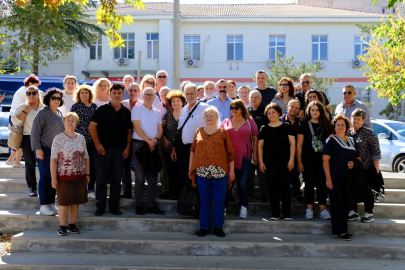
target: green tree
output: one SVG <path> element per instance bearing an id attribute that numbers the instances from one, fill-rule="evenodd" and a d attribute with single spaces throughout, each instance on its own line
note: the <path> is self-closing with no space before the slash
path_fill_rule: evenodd
<path id="1" fill-rule="evenodd" d="M 105 35 L 104 30 L 98 26 L 86 22 L 90 16 L 85 14 L 85 9 L 82 5 L 71 2 L 68 2 L 56 9 L 47 7 L 44 0 L 32 0 L 31 5 L 23 7 L 16 5 L 10 5 L 9 14 L 0 18 L 0 27 L 6 30 L 4 34 L 5 41 L 2 47 L 4 53 L 8 52 L 8 56 L 4 58 L 0 61 L 0 71 L 5 71 L 1 66 L 8 65 L 15 61 L 15 57 L 18 53 L 20 59 L 27 61 L 32 59 L 32 73 L 38 74 L 39 64 L 47 65 L 47 61 L 58 60 L 61 56 L 66 55 L 72 51 L 78 45 L 85 47 L 90 47 L 93 42 L 97 39 L 99 35 Z M 89 5 L 95 7 L 93 2 Z"/>
<path id="2" fill-rule="evenodd" d="M 402 103 L 398 103 L 396 106 L 389 103 L 388 104 L 384 109 L 379 112 L 379 115 L 384 115 L 387 119 L 394 120 L 398 120 L 400 115 L 401 115 L 402 107 L 403 104 Z"/>
<path id="3" fill-rule="evenodd" d="M 328 79 L 316 76 L 318 71 L 319 73 L 320 69 L 321 62 L 317 62 L 316 64 L 310 65 L 303 63 L 299 66 L 292 63 L 296 57 L 287 58 L 287 54 L 281 57 L 281 53 L 277 50 L 276 60 L 273 62 L 267 77 L 267 85 L 272 85 L 270 86 L 276 87 L 279 81 L 282 77 L 286 77 L 290 78 L 294 81 L 299 81 L 300 75 L 306 73 L 311 73 L 311 78 L 313 81 L 313 88 L 321 91 L 326 92 L 327 88 L 334 85 L 335 81 L 337 80 L 337 76 Z"/>

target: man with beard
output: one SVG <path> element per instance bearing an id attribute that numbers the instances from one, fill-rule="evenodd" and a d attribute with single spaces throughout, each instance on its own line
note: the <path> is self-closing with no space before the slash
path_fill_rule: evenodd
<path id="1" fill-rule="evenodd" d="M 204 83 L 204 87 L 205 97 L 200 100 L 200 102 L 205 103 L 206 103 L 211 100 L 215 97 L 215 83 L 211 81 L 207 81 Z"/>
<path id="2" fill-rule="evenodd" d="M 220 117 L 220 121 L 222 122 L 227 118 L 231 116 L 230 109 L 230 103 L 233 101 L 227 96 L 228 90 L 228 82 L 224 79 L 220 79 L 216 84 L 216 91 L 218 92 L 218 96 L 207 102 L 207 105 L 216 107 L 218 110 Z"/>

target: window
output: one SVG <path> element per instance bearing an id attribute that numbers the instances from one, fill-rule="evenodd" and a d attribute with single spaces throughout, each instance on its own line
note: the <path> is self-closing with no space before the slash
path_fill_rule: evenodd
<path id="1" fill-rule="evenodd" d="M 312 36 L 312 60 L 314 61 L 318 61 L 327 60 L 327 36 L 323 35 L 324 36 Z"/>
<path id="2" fill-rule="evenodd" d="M 370 108 L 371 104 L 371 92 L 370 90 L 360 89 L 356 89 L 356 94 L 355 99 L 362 102 L 367 104 Z"/>
<path id="3" fill-rule="evenodd" d="M 159 34 L 155 33 L 151 33 L 147 34 L 147 58 L 152 59 L 158 59 L 159 57 Z"/>
<path id="4" fill-rule="evenodd" d="M 389 135 L 389 133 L 388 129 L 380 125 L 373 123 L 372 122 L 373 131 L 377 136 L 382 133 L 384 133 L 388 135 Z"/>
<path id="5" fill-rule="evenodd" d="M 283 57 L 285 54 L 285 36 L 270 36 L 270 40 L 269 59 L 272 60 L 276 60 L 276 51 L 278 51 L 281 53 L 280 57 Z"/>
<path id="6" fill-rule="evenodd" d="M 200 36 L 184 36 L 184 60 L 193 59 L 195 59 L 200 60 Z"/>
<path id="7" fill-rule="evenodd" d="M 125 58 L 131 59 L 135 59 L 135 53 L 134 55 L 135 49 L 135 38 L 134 40 L 135 34 L 125 33 L 124 35 L 124 33 L 120 36 L 125 40 L 124 43 L 125 47 L 122 47 L 114 48 L 114 59 Z"/>
<path id="8" fill-rule="evenodd" d="M 101 34 L 98 38 L 95 43 L 93 43 L 90 49 L 90 59 L 93 60 L 101 60 L 102 58 L 102 38 Z"/>
<path id="9" fill-rule="evenodd" d="M 367 49 L 369 46 L 364 42 L 369 42 L 369 38 L 368 36 L 361 38 L 361 36 L 355 36 L 354 39 L 354 55 L 355 59 L 358 59 L 358 56 L 362 56 L 367 53 Z"/>
<path id="10" fill-rule="evenodd" d="M 396 12 L 396 8 L 393 8 L 392 13 L 395 14 Z"/>
<path id="11" fill-rule="evenodd" d="M 385 11 L 385 8 L 382 8 L 382 12 L 384 15 Z"/>
<path id="12" fill-rule="evenodd" d="M 227 60 L 230 61 L 234 61 L 243 60 L 243 36 L 227 36 Z"/>

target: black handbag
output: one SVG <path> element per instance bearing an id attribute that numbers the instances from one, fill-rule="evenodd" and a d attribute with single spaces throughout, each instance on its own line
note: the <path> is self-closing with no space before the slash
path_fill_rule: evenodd
<path id="1" fill-rule="evenodd" d="M 198 107 L 199 103 L 197 103 L 190 113 L 188 115 L 185 121 L 181 127 L 182 128 L 178 129 L 177 133 L 176 133 L 172 144 L 176 151 L 180 151 L 184 146 L 184 144 L 182 140 L 182 132 L 185 125 L 197 107 Z"/>
<path id="2" fill-rule="evenodd" d="M 179 199 L 177 203 L 177 213 L 182 214 L 180 215 L 192 216 L 196 218 L 200 217 L 200 199 L 198 191 L 190 184 L 189 183 L 182 191 L 180 195 Z"/>

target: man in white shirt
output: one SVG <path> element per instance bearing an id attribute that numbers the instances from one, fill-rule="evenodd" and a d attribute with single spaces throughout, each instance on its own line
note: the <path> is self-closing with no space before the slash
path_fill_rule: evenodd
<path id="1" fill-rule="evenodd" d="M 63 96 L 64 103 L 61 107 L 57 108 L 61 111 L 62 115 L 63 115 L 70 111 L 71 106 L 75 103 L 73 95 L 76 89 L 77 84 L 77 80 L 75 76 L 67 75 L 64 79 L 63 87 L 64 85 Z"/>
<path id="2" fill-rule="evenodd" d="M 191 181 L 188 176 L 189 164 L 190 151 L 191 145 L 194 139 L 194 136 L 198 128 L 206 126 L 204 116 L 205 109 L 209 107 L 206 103 L 198 102 L 197 104 L 197 85 L 190 83 L 184 86 L 184 92 L 186 97 L 187 105 L 181 109 L 181 113 L 179 118 L 179 122 L 178 129 L 182 127 L 191 111 L 192 111 L 196 105 L 197 107 L 191 115 L 185 125 L 182 131 L 182 141 L 185 146 L 177 153 L 174 146 L 172 152 L 172 159 L 179 162 L 180 168 L 180 184 L 181 190 L 190 183 L 191 185 Z"/>
<path id="3" fill-rule="evenodd" d="M 135 167 L 135 192 L 136 214 L 141 215 L 145 215 L 145 213 L 164 214 L 163 211 L 159 209 L 155 203 L 155 197 L 158 174 L 161 169 L 161 164 L 159 152 L 157 146 L 163 135 L 163 129 L 161 116 L 160 112 L 152 107 L 153 102 L 156 97 L 154 88 L 148 87 L 143 90 L 143 95 L 144 105 L 136 106 L 132 109 L 132 114 L 131 119 L 134 127 L 132 147 L 133 147 L 133 156 Z M 145 175 L 148 182 L 146 206 L 146 210 L 145 211 L 142 202 Z"/>

